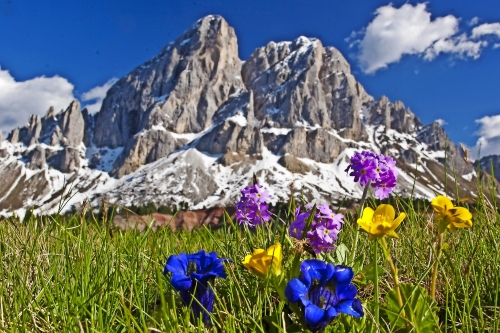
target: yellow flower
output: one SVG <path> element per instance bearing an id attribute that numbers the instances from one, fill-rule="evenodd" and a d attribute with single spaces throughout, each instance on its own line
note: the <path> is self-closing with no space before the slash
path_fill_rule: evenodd
<path id="1" fill-rule="evenodd" d="M 440 233 L 444 233 L 447 228 L 454 232 L 457 228 L 466 228 L 472 226 L 472 215 L 467 208 L 461 207 L 454 207 L 450 199 L 444 196 L 439 196 L 431 200 L 431 204 L 438 216 L 437 220 L 439 224 L 439 229 Z"/>
<path id="2" fill-rule="evenodd" d="M 266 277 L 270 269 L 274 275 L 280 275 L 281 271 L 282 251 L 281 245 L 279 242 L 274 245 L 270 246 L 266 252 L 264 249 L 256 249 L 251 255 L 247 255 L 243 261 L 243 265 L 253 273 L 262 277 Z"/>
<path id="3" fill-rule="evenodd" d="M 371 207 L 366 207 L 363 212 L 362 217 L 357 222 L 360 227 L 369 234 L 369 241 L 386 235 L 396 238 L 399 238 L 395 231 L 395 230 L 406 216 L 406 213 L 401 213 L 395 220 L 395 211 L 392 205 L 384 204 L 380 204 L 375 211 Z"/>

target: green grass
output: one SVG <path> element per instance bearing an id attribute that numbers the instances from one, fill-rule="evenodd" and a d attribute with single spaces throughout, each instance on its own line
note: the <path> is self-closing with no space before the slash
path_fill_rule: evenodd
<path id="1" fill-rule="evenodd" d="M 81 219 L 76 215 L 70 218 L 58 217 L 31 218 L 23 224 L 12 218 L 0 222 L 0 332 L 294 332 L 299 331 L 296 317 L 291 314 L 286 303 L 280 302 L 272 287 L 248 272 L 241 264 L 242 259 L 256 248 L 265 248 L 282 239 L 286 228 L 279 222 L 251 231 L 229 225 L 215 230 L 202 228 L 189 232 L 184 230 L 173 232 L 168 228 L 143 232 L 114 230 L 110 233 L 109 228 L 99 220 Z M 498 332 L 500 324 L 499 294 L 500 280 L 500 216 L 495 208 L 480 198 L 470 209 L 474 212 L 473 227 L 447 236 L 447 247 L 441 259 L 437 293 L 439 325 L 443 332 Z M 162 274 L 168 255 L 184 252 L 191 253 L 201 249 L 218 252 L 221 257 L 231 258 L 234 262 L 226 265 L 227 279 L 216 279 L 216 299 L 212 327 L 204 327 L 202 323 L 191 322 L 189 309 L 183 307 L 168 278 Z M 397 199 L 395 205 L 399 211 L 405 211 L 408 216 L 398 230 L 399 240 L 388 240 L 392 256 L 398 268 L 401 282 L 421 285 L 427 289 L 436 227 L 429 207 L 414 207 L 410 202 Z M 359 295 L 365 305 L 373 302 L 373 282 L 371 278 L 371 245 L 366 234 L 360 233 L 356 260 L 363 263 L 363 270 L 359 267 L 355 281 L 359 289 Z M 341 318 L 326 330 L 330 332 L 343 332 L 345 322 L 356 323 L 360 331 L 391 331 L 383 316 L 379 327 L 369 326 L 372 319 L 368 305 L 364 322 Z M 384 296 L 392 286 L 388 266 L 379 255 L 380 295 L 379 306 L 384 310 Z M 349 214 L 338 243 L 347 246 L 347 259 L 356 233 L 355 218 Z M 301 253 L 285 238 L 284 245 L 284 271 L 290 266 L 293 258 Z M 335 256 L 328 258 L 339 263 L 349 260 Z M 303 258 L 309 257 L 308 253 L 302 253 Z"/>

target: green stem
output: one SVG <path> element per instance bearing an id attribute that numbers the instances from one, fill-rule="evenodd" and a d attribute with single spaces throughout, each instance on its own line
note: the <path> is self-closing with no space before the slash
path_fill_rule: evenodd
<path id="1" fill-rule="evenodd" d="M 394 289 L 395 289 L 400 309 L 402 309 L 401 313 L 405 318 L 405 312 L 403 308 L 404 305 L 400 289 L 400 285 L 398 275 L 398 270 L 394 263 L 390 254 L 390 251 L 386 240 L 384 236 L 380 240 L 383 250 L 385 258 L 389 265 L 393 279 L 394 285 Z"/>
<path id="2" fill-rule="evenodd" d="M 438 239 L 436 245 L 434 256 L 434 264 L 432 276 L 431 281 L 431 289 L 430 293 L 432 298 L 436 300 L 436 285 L 437 277 L 438 273 L 439 261 L 441 254 L 442 247 L 444 235 L 445 234 L 438 231 Z"/>
<path id="3" fill-rule="evenodd" d="M 357 247 L 359 239 L 359 229 L 357 226 L 357 221 L 354 221 L 355 225 L 355 236 L 354 240 L 353 249 L 351 253 L 350 260 L 349 260 L 351 265 L 353 265 L 356 257 Z M 358 212 L 358 217 L 361 217 L 363 212 L 364 206 L 364 205 L 370 184 L 370 182 L 368 182 L 365 186 L 361 200 L 360 205 L 360 209 Z"/>
<path id="4" fill-rule="evenodd" d="M 374 242 L 373 243 L 373 252 L 374 274 L 374 318 L 377 325 L 378 327 L 379 325 L 379 282 L 378 265 L 377 260 L 378 262 L 378 242 L 376 241 Z"/>

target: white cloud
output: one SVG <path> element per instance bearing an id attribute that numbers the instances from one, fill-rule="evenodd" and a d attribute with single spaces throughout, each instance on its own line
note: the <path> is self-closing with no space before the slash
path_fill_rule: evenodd
<path id="1" fill-rule="evenodd" d="M 66 79 L 58 76 L 50 77 L 43 76 L 24 81 L 16 81 L 7 70 L 0 69 L 0 130 L 6 134 L 16 127 L 25 125 L 31 114 L 44 115 L 51 105 L 57 110 L 65 109 L 74 98 L 73 92 L 74 86 Z"/>
<path id="2" fill-rule="evenodd" d="M 443 126 L 447 124 L 447 122 L 445 120 L 441 119 L 436 119 L 435 122 L 437 123 L 441 126 Z"/>
<path id="3" fill-rule="evenodd" d="M 432 60 L 436 57 L 441 53 L 451 53 L 463 58 L 470 57 L 476 59 L 480 56 L 482 48 L 487 46 L 489 44 L 485 41 L 473 41 L 467 38 L 465 33 L 461 35 L 453 38 L 441 39 L 437 41 L 430 47 L 425 51 L 424 59 L 428 60 Z"/>
<path id="4" fill-rule="evenodd" d="M 431 22 L 431 15 L 426 9 L 426 4 L 417 4 L 415 7 L 407 3 L 398 9 L 390 5 L 379 7 L 376 11 L 376 17 L 367 27 L 364 36 L 359 45 L 360 54 L 358 58 L 365 73 L 372 73 L 379 69 L 387 67 L 388 64 L 399 61 L 404 54 L 421 54 L 435 42 L 452 36 L 458 31 L 458 19 L 451 15 L 437 18 Z"/>
<path id="5" fill-rule="evenodd" d="M 471 26 L 477 25 L 479 22 L 479 18 L 477 17 L 472 18 L 469 22 L 468 20 L 468 25 Z"/>
<path id="6" fill-rule="evenodd" d="M 464 33 L 460 33 L 459 28 L 460 19 L 452 15 L 431 19 L 431 13 L 427 10 L 426 3 L 416 4 L 417 5 L 406 4 L 397 9 L 391 4 L 380 7 L 376 10 L 374 19 L 369 23 L 360 39 L 352 42 L 352 38 L 357 35 L 352 33 L 349 42 L 351 47 L 357 46 L 358 50 L 357 57 L 362 69 L 366 73 L 373 73 L 379 69 L 386 68 L 389 64 L 397 62 L 405 55 L 414 55 L 421 56 L 426 60 L 431 61 L 443 52 L 463 58 L 469 57 L 476 59 L 480 56 L 482 49 L 489 44 L 485 41 L 476 39 L 485 34 L 496 34 L 497 24 L 500 32 L 500 23 L 490 24 L 483 24 L 473 29 L 473 40 Z M 477 23 L 479 19 L 474 17 L 469 23 Z"/>
<path id="7" fill-rule="evenodd" d="M 99 111 L 101 107 L 103 99 L 105 98 L 107 92 L 111 87 L 115 83 L 119 80 L 117 78 L 113 78 L 109 80 L 103 85 L 95 87 L 88 91 L 83 93 L 81 97 L 82 101 L 93 101 L 93 103 L 85 105 L 84 106 L 90 113 L 94 113 Z"/>
<path id="8" fill-rule="evenodd" d="M 475 134 L 479 136 L 479 138 L 474 149 L 476 154 L 480 151 L 481 156 L 486 156 L 494 154 L 500 155 L 500 115 L 495 115 L 493 116 L 486 116 L 475 121 L 477 123 L 480 125 L 480 128 Z"/>
<path id="9" fill-rule="evenodd" d="M 500 23 L 485 23 L 487 24 L 483 24 L 476 27 L 472 30 L 472 38 L 477 38 L 481 37 L 485 35 L 495 35 L 500 38 Z"/>
<path id="10" fill-rule="evenodd" d="M 497 43 L 493 45 L 493 47 L 494 49 L 499 48 L 500 48 L 500 43 Z"/>

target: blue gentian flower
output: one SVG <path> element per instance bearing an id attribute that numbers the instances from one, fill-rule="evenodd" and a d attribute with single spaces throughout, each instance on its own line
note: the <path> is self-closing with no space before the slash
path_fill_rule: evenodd
<path id="1" fill-rule="evenodd" d="M 292 303 L 298 303 L 302 311 L 303 318 L 308 329 L 314 332 L 320 331 L 324 328 L 340 313 L 351 315 L 358 318 L 364 315 L 363 309 L 360 300 L 355 298 L 358 292 L 356 287 L 351 283 L 354 276 L 352 268 L 345 266 L 335 266 L 330 263 L 326 263 L 320 260 L 313 259 L 303 261 L 300 267 L 301 275 L 299 278 L 295 278 L 289 281 L 285 290 L 285 294 L 288 300 Z"/>
<path id="2" fill-rule="evenodd" d="M 218 258 L 216 252 L 207 253 L 203 250 L 198 252 L 193 254 L 181 253 L 177 255 L 171 255 L 168 259 L 164 270 L 164 274 L 171 272 L 171 283 L 174 289 L 180 292 L 181 299 L 186 306 L 191 306 L 195 318 L 199 318 L 203 314 L 203 322 L 207 324 L 211 322 L 209 314 L 212 312 L 214 303 L 214 292 L 212 288 L 214 281 L 216 277 L 226 278 L 223 262 L 230 260 L 223 258 Z"/>

